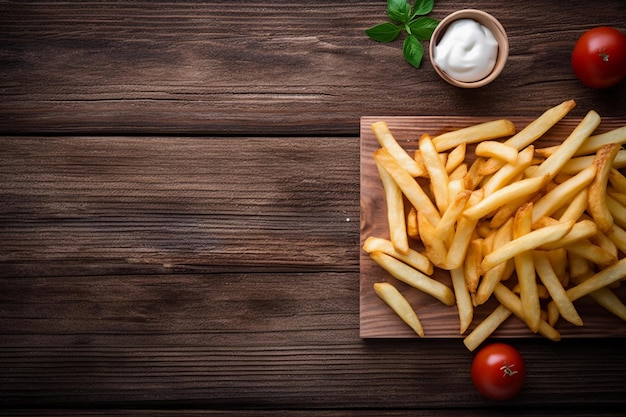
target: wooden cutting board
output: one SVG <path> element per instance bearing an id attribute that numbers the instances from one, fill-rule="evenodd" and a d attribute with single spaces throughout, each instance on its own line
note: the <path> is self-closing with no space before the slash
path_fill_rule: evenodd
<path id="1" fill-rule="evenodd" d="M 424 327 L 426 338 L 447 338 L 464 337 L 498 305 L 495 299 L 475 309 L 473 323 L 465 335 L 460 335 L 458 314 L 456 306 L 448 307 L 431 297 L 396 280 L 370 259 L 368 254 L 360 249 L 360 337 L 365 338 L 413 338 L 418 336 L 394 314 L 373 291 L 374 282 L 388 281 L 392 283 L 404 294 L 416 311 Z M 386 121 L 396 139 L 411 154 L 415 151 L 418 139 L 424 133 L 429 133 L 433 137 L 444 132 L 495 119 L 493 118 L 458 117 L 387 116 L 363 116 L 360 122 L 360 200 L 361 208 L 360 231 L 361 248 L 366 238 L 370 236 L 389 237 L 383 191 L 373 158 L 373 152 L 380 147 L 370 127 L 373 122 L 382 120 Z M 575 327 L 561 318 L 555 326 L 563 338 L 614 337 L 626 337 L 626 323 L 605 310 L 588 297 L 574 302 L 584 322 L 583 327 Z M 567 118 L 561 121 L 535 143 L 537 148 L 561 143 L 582 119 Z M 512 316 L 491 336 L 499 338 L 530 337 L 541 337 L 534 334 L 516 317 Z M 604 119 L 596 133 L 602 132 L 626 125 L 626 121 L 617 119 Z M 518 132 L 535 118 L 529 117 L 510 117 Z M 436 269 L 432 276 L 451 287 L 449 272 Z M 626 284 L 616 291 L 620 299 L 626 302 Z"/>

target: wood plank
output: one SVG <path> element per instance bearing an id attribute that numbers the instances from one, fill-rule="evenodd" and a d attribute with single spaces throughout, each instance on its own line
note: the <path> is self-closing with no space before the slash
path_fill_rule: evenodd
<path id="1" fill-rule="evenodd" d="M 584 88 L 576 79 L 569 65 L 572 46 L 583 31 L 597 24 L 613 26 L 624 32 L 624 3 L 620 0 L 606 0 L 600 8 L 590 1 L 576 0 L 564 4 L 537 0 L 514 2 L 503 7 L 499 0 L 481 1 L 480 8 L 495 15 L 507 29 L 511 47 L 509 61 L 499 80 L 479 91 L 456 89 L 438 78 L 427 58 L 418 71 L 404 61 L 401 51 L 401 40 L 384 46 L 365 37 L 364 30 L 386 19 L 385 4 L 378 0 L 365 0 L 345 2 L 307 1 L 305 8 L 301 1 L 281 0 L 258 2 L 235 0 L 227 2 L 208 1 L 89 1 L 77 3 L 62 1 L 2 1 L 0 10 L 0 133 L 206 134 L 358 135 L 359 117 L 366 114 L 397 115 L 525 115 L 551 101 L 575 98 L 582 108 L 595 108 L 605 116 L 622 116 L 626 103 L 626 82 L 605 92 Z M 440 19 L 466 5 L 444 0 L 436 2 L 432 17 Z"/>
<path id="2" fill-rule="evenodd" d="M 358 273 L 191 274 L 82 277 L 0 278 L 0 330 L 3 338 L 0 353 L 0 408 L 144 409 L 247 409 L 311 410 L 330 409 L 427 409 L 458 410 L 493 406 L 472 388 L 469 371 L 473 355 L 457 340 L 360 340 L 358 333 Z M 622 353 L 626 347 L 626 339 L 603 340 L 585 339 L 553 343 L 541 340 L 517 340 L 513 342 L 527 361 L 528 379 L 522 394 L 508 405 L 519 410 L 533 410 L 545 406 L 600 411 L 622 407 L 626 392 L 622 379 L 626 366 Z M 588 395 L 571 395 L 583 391 Z"/>
<path id="3" fill-rule="evenodd" d="M 0 141 L 0 238 L 0 277 L 122 273 L 209 272 L 237 271 L 241 272 L 355 270 L 358 266 L 358 140 L 354 138 L 262 138 L 170 137 L 2 137 Z"/>
<path id="4" fill-rule="evenodd" d="M 419 137 L 424 133 L 435 136 L 441 133 L 493 119 L 487 118 L 453 117 L 390 117 L 368 116 L 361 119 L 361 246 L 368 236 L 390 238 L 386 217 L 386 209 L 382 187 L 372 155 L 374 151 L 380 147 L 371 129 L 371 123 L 380 120 L 385 120 L 396 138 L 411 154 L 415 151 Z M 439 301 L 396 280 L 369 258 L 368 254 L 361 250 L 360 298 L 361 318 L 360 333 L 362 337 L 418 337 L 415 332 L 403 323 L 372 290 L 374 282 L 389 281 L 398 286 L 416 310 L 425 329 L 426 337 L 460 337 L 458 312 L 456 308 L 444 306 Z M 581 328 L 562 320 L 555 325 L 563 337 L 626 337 L 626 323 L 608 312 L 591 300 L 583 299 L 575 303 L 585 323 Z M 535 143 L 536 147 L 552 146 L 563 141 L 581 120 L 577 118 L 568 117 L 560 122 Z M 525 324 L 513 316 L 494 333 L 494 337 L 540 337 L 530 332 Z M 476 308 L 474 320 L 465 336 L 496 307 L 497 303 L 493 301 Z M 601 133 L 625 125 L 624 119 L 604 119 L 597 132 Z M 449 272 L 436 268 L 433 277 L 452 288 Z M 535 117 L 512 117 L 518 131 L 528 124 Z M 615 292 L 626 301 L 626 290 L 622 287 Z"/>

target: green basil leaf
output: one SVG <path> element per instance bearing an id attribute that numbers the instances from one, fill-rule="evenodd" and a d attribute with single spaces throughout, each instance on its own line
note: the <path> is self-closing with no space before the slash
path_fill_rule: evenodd
<path id="1" fill-rule="evenodd" d="M 416 68 L 419 68 L 424 54 L 424 49 L 422 45 L 418 39 L 413 36 L 407 36 L 404 41 L 403 46 L 403 54 L 406 61 Z"/>
<path id="2" fill-rule="evenodd" d="M 413 8 L 413 12 L 412 19 L 416 17 L 417 16 L 422 16 L 427 14 L 431 12 L 434 6 L 434 0 L 416 0 L 414 5 Z"/>
<path id="3" fill-rule="evenodd" d="M 390 42 L 394 40 L 398 37 L 401 32 L 401 27 L 394 24 L 390 22 L 386 22 L 377 25 L 365 30 L 365 32 L 370 38 L 379 42 L 385 43 Z"/>
<path id="4" fill-rule="evenodd" d="M 406 0 L 388 0 L 388 16 L 391 20 L 398 21 L 403 23 L 407 23 L 410 19 L 411 11 L 411 7 Z"/>
<path id="5" fill-rule="evenodd" d="M 410 29 L 410 33 L 418 39 L 424 41 L 429 40 L 431 37 L 433 32 L 439 23 L 439 21 L 435 19 L 428 17 L 418 17 L 418 18 L 409 22 L 408 25 Z"/>

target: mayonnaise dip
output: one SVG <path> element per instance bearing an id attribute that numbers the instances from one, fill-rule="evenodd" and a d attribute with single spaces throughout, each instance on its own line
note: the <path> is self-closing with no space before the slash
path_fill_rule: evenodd
<path id="1" fill-rule="evenodd" d="M 454 79 L 464 82 L 478 81 L 486 77 L 494 68 L 498 52 L 498 43 L 490 30 L 472 19 L 460 19 L 451 23 L 435 48 L 434 60 L 436 65 Z"/>

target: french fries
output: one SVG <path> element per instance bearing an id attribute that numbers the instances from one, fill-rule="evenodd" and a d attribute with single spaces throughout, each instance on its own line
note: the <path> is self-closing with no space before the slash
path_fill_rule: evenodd
<path id="1" fill-rule="evenodd" d="M 427 132 L 416 142 L 418 149 L 413 158 L 402 148 L 384 122 L 375 123 L 372 128 L 381 147 L 373 154 L 387 200 L 389 238 L 370 236 L 364 241 L 363 250 L 392 277 L 439 300 L 445 306 L 457 306 L 460 335 L 468 333 L 463 342 L 469 350 L 474 350 L 511 316 L 516 316 L 532 331 L 557 342 L 561 337 L 557 326 L 560 317 L 575 326 L 584 326 L 574 301 L 588 296 L 621 319 L 626 320 L 626 306 L 613 291 L 613 286 L 626 279 L 626 176 L 619 170 L 626 166 L 626 126 L 599 134 L 594 133 L 601 122 L 600 116 L 592 109 L 559 145 L 537 149 L 534 143 L 563 118 L 576 105 L 572 99 L 548 110 L 517 133 L 514 124 L 505 119 L 482 123 L 431 137 Z M 375 292 L 422 337 L 423 329 L 413 309 L 391 283 L 375 283 Z M 474 323 L 475 311 L 490 300 L 498 302 L 480 323 Z M 436 269 L 449 272 L 451 286 L 431 277 Z"/>

